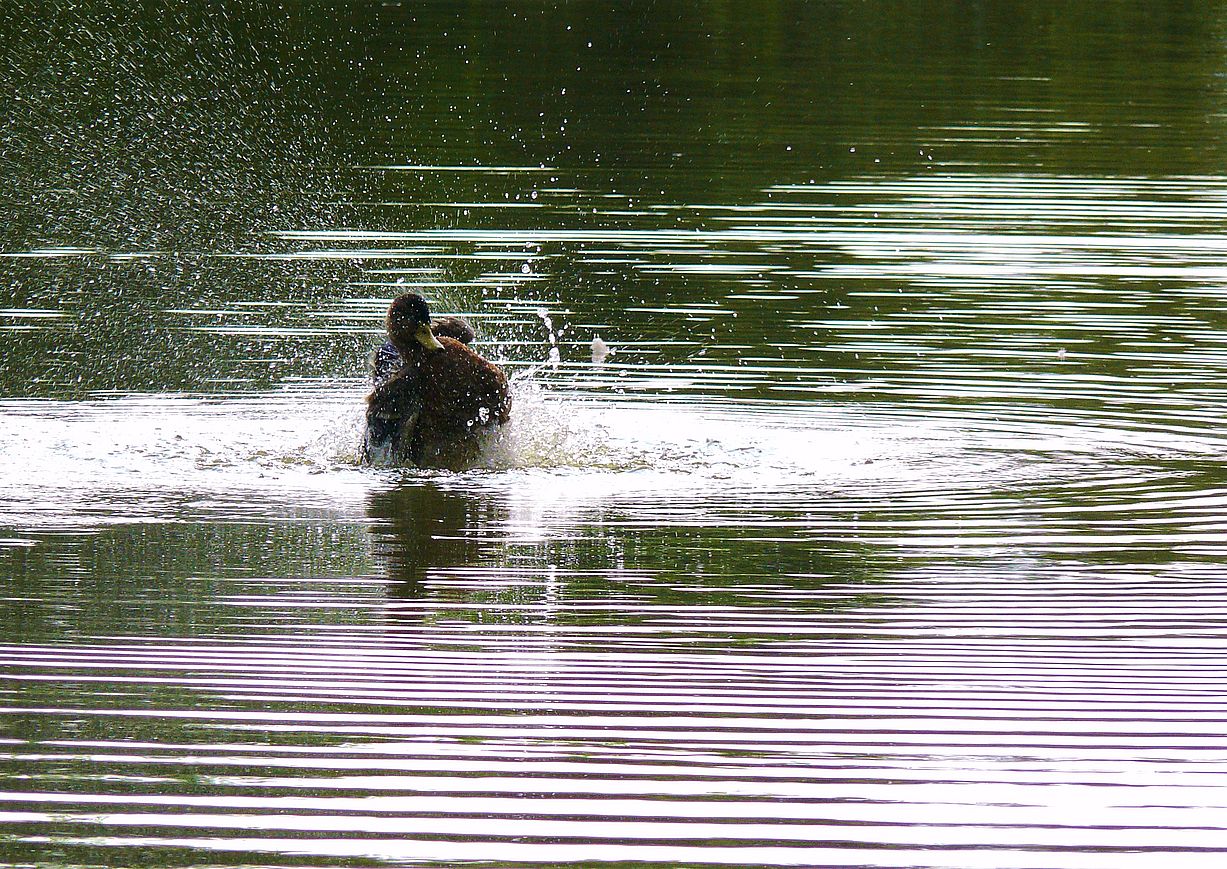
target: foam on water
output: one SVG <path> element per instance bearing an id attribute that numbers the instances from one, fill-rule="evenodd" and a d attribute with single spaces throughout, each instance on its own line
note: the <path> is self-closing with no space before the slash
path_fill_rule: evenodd
<path id="1" fill-rule="evenodd" d="M 513 421 L 490 444 L 481 467 L 462 473 L 361 467 L 357 459 L 362 427 L 362 390 L 352 380 L 221 400 L 158 394 L 83 402 L 15 401 L 0 405 L 0 452 L 8 464 L 0 488 L 0 523 L 20 528 L 215 518 L 280 518 L 318 511 L 335 518 L 360 518 L 369 492 L 421 478 L 447 488 L 508 492 L 559 505 L 630 497 L 655 503 L 746 506 L 854 493 L 865 504 L 885 506 L 895 497 L 956 499 L 967 493 L 1034 486 L 1129 485 L 1139 481 L 1136 457 L 1203 455 L 1219 445 L 1170 433 L 1156 442 L 1154 433 L 1101 432 L 1071 425 L 911 417 L 828 403 L 760 405 L 622 400 L 551 391 L 536 380 L 515 381 Z"/>

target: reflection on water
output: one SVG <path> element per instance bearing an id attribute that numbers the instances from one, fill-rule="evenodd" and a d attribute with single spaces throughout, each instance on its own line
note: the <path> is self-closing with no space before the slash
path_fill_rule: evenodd
<path id="1" fill-rule="evenodd" d="M 503 526 L 507 517 L 493 504 L 471 496 L 448 492 L 428 482 L 372 493 L 368 505 L 376 555 L 384 565 L 389 577 L 403 584 L 406 593 L 418 593 L 421 582 L 431 575 L 470 565 L 478 560 L 483 549 L 490 549 L 492 541 L 484 538 L 480 529 Z M 496 536 L 493 546 L 499 548 Z"/>
<path id="2" fill-rule="evenodd" d="M 364 4 L 340 12 L 304 3 L 274 16 L 248 2 L 146 18 L 102 1 L 19 24 L 11 62 L 24 84 L 1 92 L 0 160 L 12 176 L 0 238 L 0 625 L 0 860 L 21 865 L 729 865 L 1015 867 L 1217 866 L 1227 843 L 1221 792 L 1227 478 L 1219 423 L 1227 379 L 1221 130 L 1222 15 L 1177 4 L 889 4 L 563 7 Z M 357 465 L 366 363 L 389 299 L 409 289 L 478 324 L 479 348 L 513 374 L 516 417 L 481 469 L 461 474 Z M 49 54 L 38 34 L 71 34 Z"/>

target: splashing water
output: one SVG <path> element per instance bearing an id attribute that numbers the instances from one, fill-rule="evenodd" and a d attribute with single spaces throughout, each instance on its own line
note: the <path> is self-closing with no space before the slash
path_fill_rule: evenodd
<path id="1" fill-rule="evenodd" d="M 538 309 L 537 314 L 542 321 L 546 329 L 549 342 L 548 363 L 552 369 L 557 370 L 561 362 L 561 356 L 558 342 L 565 330 L 556 331 L 550 314 L 546 309 Z"/>
<path id="2" fill-rule="evenodd" d="M 357 463 L 363 423 L 362 390 L 352 381 L 239 398 L 212 400 L 175 396 L 138 396 L 90 402 L 19 401 L 0 404 L 0 454 L 14 458 L 0 483 L 0 522 L 24 527 L 164 519 L 168 516 L 284 515 L 286 503 L 336 516 L 358 511 L 371 484 L 390 475 L 420 474 L 438 477 L 445 472 L 365 468 Z M 513 420 L 492 438 L 480 468 L 450 477 L 469 479 L 540 470 L 572 479 L 576 473 L 587 475 L 595 487 L 695 491 L 721 487 L 769 489 L 846 476 L 880 475 L 892 465 L 879 461 L 890 452 L 897 458 L 916 448 L 914 437 L 902 447 L 828 419 L 829 427 L 812 414 L 754 414 L 755 425 L 748 425 L 745 409 L 608 400 L 552 393 L 535 380 L 515 382 Z"/>
<path id="3" fill-rule="evenodd" d="M 591 343 L 591 360 L 594 365 L 602 365 L 608 357 L 614 354 L 615 350 L 608 345 L 598 334 L 593 339 Z"/>

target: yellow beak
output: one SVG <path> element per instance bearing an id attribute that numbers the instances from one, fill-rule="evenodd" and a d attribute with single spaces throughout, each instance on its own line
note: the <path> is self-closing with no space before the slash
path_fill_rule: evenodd
<path id="1" fill-rule="evenodd" d="M 432 350 L 441 350 L 445 348 L 432 333 L 429 324 L 421 324 L 415 329 L 414 338 L 427 349 Z"/>

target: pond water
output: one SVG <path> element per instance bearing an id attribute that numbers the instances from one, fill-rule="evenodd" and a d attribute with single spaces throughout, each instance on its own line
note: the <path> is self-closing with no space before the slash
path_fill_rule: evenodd
<path id="1" fill-rule="evenodd" d="M 1226 848 L 1227 442 L 1218 425 L 1227 396 L 1227 9 L 1217 2 L 675 3 L 170 3 L 148 18 L 113 0 L 13 12 L 0 114 L 0 341 L 0 860 L 11 865 L 233 866 L 524 865 L 930 867 L 1218 867 Z M 358 466 L 366 366 L 390 298 L 410 288 L 478 325 L 478 347 L 513 377 L 515 418 L 481 468 L 461 474 Z"/>

